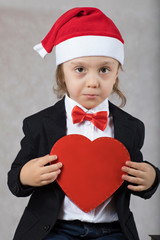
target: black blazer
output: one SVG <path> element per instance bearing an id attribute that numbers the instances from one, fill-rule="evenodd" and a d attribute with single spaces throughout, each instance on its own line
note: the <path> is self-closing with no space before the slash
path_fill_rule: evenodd
<path id="1" fill-rule="evenodd" d="M 19 174 L 24 164 L 29 160 L 49 154 L 54 143 L 63 136 L 66 135 L 66 122 L 64 98 L 53 106 L 46 109 L 25 119 L 23 125 L 23 130 L 25 135 L 21 142 L 21 149 L 11 167 L 11 169 L 8 174 L 8 186 L 13 194 L 19 197 L 25 197 L 31 195 L 29 202 L 25 210 L 15 233 L 14 240 L 42 240 L 54 226 L 64 197 L 64 193 L 58 185 L 56 181 L 48 185 L 41 187 L 25 187 L 21 185 L 19 178 Z M 144 161 L 140 150 L 143 144 L 144 136 L 144 126 L 142 122 L 128 114 L 109 102 L 110 111 L 113 117 L 114 125 L 115 138 L 122 142 L 128 150 L 132 161 Z M 132 213 L 129 208 L 130 197 L 131 191 L 127 189 L 127 182 L 124 182 L 121 186 L 115 193 L 115 200 L 116 208 L 122 229 L 126 237 L 130 240 L 137 240 L 139 239 Z M 133 192 L 133 194 L 145 198 L 150 198 L 157 188 L 160 178 L 160 174 L 158 169 L 154 167 L 157 173 L 157 178 L 154 186 L 146 191 L 140 192 Z"/>

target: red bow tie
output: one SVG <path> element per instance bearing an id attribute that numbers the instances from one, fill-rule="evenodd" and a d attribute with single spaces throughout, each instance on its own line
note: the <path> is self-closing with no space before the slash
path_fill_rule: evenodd
<path id="1" fill-rule="evenodd" d="M 80 123 L 86 120 L 90 121 L 98 128 L 103 131 L 104 131 L 105 127 L 106 129 L 107 123 L 108 115 L 107 111 L 103 111 L 92 114 L 88 114 L 83 111 L 80 107 L 76 106 L 75 106 L 72 111 L 72 116 L 73 124 L 78 123 Z"/>

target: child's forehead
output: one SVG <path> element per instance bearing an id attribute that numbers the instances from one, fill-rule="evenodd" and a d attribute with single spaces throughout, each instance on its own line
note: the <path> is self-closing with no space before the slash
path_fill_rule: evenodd
<path id="1" fill-rule="evenodd" d="M 100 65 L 105 64 L 115 64 L 117 61 L 118 63 L 118 61 L 110 57 L 102 56 L 89 56 L 85 57 L 81 57 L 75 58 L 67 62 L 72 65 L 87 64 L 91 65 L 92 64 Z"/>

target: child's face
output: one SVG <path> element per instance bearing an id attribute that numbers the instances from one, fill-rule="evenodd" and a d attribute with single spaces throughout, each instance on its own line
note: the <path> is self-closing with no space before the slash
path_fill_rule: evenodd
<path id="1" fill-rule="evenodd" d="M 64 79 L 70 98 L 71 98 L 83 106 L 88 109 L 94 108 L 104 101 L 111 93 L 117 77 L 118 75 L 119 64 L 117 60 L 109 57 L 97 56 L 93 56 L 89 57 L 83 57 L 74 59 L 64 63 L 63 64 Z"/>

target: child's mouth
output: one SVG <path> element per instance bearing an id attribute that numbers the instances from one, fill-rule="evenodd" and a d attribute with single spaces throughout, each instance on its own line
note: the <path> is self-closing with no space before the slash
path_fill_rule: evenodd
<path id="1" fill-rule="evenodd" d="M 86 97 L 90 99 L 94 99 L 98 96 L 95 94 L 85 94 Z"/>

